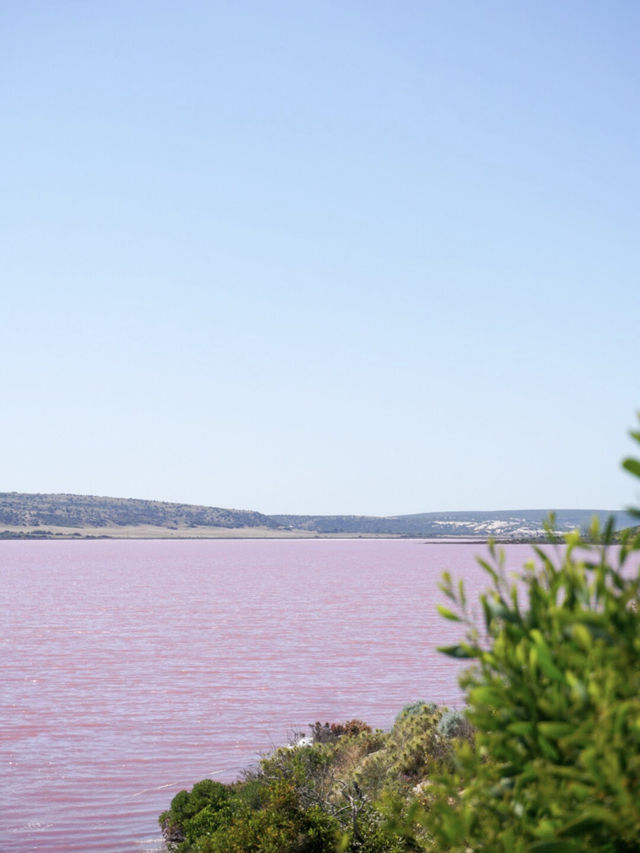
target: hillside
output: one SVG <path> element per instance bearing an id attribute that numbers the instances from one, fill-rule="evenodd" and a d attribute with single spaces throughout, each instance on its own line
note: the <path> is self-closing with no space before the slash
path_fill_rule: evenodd
<path id="1" fill-rule="evenodd" d="M 410 536 L 433 538 L 496 538 L 525 539 L 538 537 L 544 534 L 543 522 L 549 514 L 547 510 L 507 510 L 503 511 L 465 511 L 403 515 L 378 518 L 362 516 L 294 516 L 276 515 L 271 517 L 283 525 L 320 533 Z M 616 513 L 606 510 L 555 510 L 557 531 L 562 532 L 576 528 L 587 529 L 595 514 L 602 520 L 615 513 L 617 527 L 629 526 L 635 522 L 627 513 Z"/>
<path id="2" fill-rule="evenodd" d="M 239 529 L 277 526 L 268 516 L 256 512 L 134 499 L 62 494 L 44 494 L 0 493 L 0 528 L 22 527 L 31 529 L 40 527 L 83 528 L 153 527 L 171 529 L 208 528 Z"/>
<path id="3" fill-rule="evenodd" d="M 322 516 L 308 515 L 268 515 L 252 511 L 133 499 L 63 494 L 33 494 L 0 492 L 0 537 L 7 538 L 27 536 L 40 538 L 57 537 L 107 536 L 119 538 L 192 537 L 233 536 L 238 537 L 390 536 L 459 539 L 485 539 L 490 536 L 507 540 L 530 539 L 542 536 L 547 510 L 528 510 L 428 513 L 382 517 L 347 515 Z M 556 510 L 556 527 L 560 532 L 578 528 L 585 529 L 595 514 L 603 519 L 612 514 L 606 510 Z M 634 524 L 633 519 L 625 513 L 616 513 L 616 526 L 622 527 Z"/>

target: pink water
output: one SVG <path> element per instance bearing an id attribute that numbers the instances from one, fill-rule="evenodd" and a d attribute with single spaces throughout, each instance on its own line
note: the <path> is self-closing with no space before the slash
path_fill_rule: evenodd
<path id="1" fill-rule="evenodd" d="M 226 541 L 152 541 L 0 542 L 3 677 L 0 698 L 0 756 L 3 772 L 0 819 L 0 849 L 4 853 L 94 851 L 152 851 L 161 849 L 157 818 L 177 791 L 206 776 L 229 781 L 259 756 L 311 722 L 359 717 L 375 726 L 389 727 L 404 704 L 419 699 L 460 706 L 456 664 L 434 650 L 460 638 L 460 627 L 437 616 L 434 603 L 444 600 L 436 586 L 444 568 L 467 578 L 470 590 L 487 584 L 473 557 L 483 546 L 428 544 L 414 540 L 368 540 Z M 518 566 L 529 549 L 523 546 L 511 546 L 508 559 Z"/>

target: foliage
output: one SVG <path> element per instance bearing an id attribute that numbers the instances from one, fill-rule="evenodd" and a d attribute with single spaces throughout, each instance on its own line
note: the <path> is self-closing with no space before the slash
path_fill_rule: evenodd
<path id="1" fill-rule="evenodd" d="M 630 851 L 640 849 L 640 570 L 639 566 L 640 532 L 628 529 L 614 543 L 613 524 L 601 531 L 595 521 L 587 545 L 577 532 L 566 537 L 566 547 L 534 547 L 534 558 L 512 577 L 506 571 L 504 554 L 490 547 L 490 561 L 480 560 L 491 581 L 491 590 L 480 598 L 481 618 L 475 616 L 466 599 L 463 583 L 456 586 L 447 574 L 441 587 L 455 607 L 440 609 L 443 616 L 466 624 L 466 641 L 443 651 L 456 658 L 471 658 L 477 662 L 462 678 L 468 702 L 467 718 L 477 731 L 475 743 L 464 742 L 457 750 L 457 774 L 439 780 L 416 823 L 428 828 L 431 850 L 552 851 Z M 624 467 L 640 476 L 640 465 L 627 460 Z"/>
<path id="2" fill-rule="evenodd" d="M 425 709 L 427 709 L 429 713 L 433 712 L 437 709 L 437 705 L 433 703 L 428 703 L 422 700 L 410 703 L 404 706 L 396 718 L 396 723 L 403 717 L 420 713 Z"/>
<path id="3" fill-rule="evenodd" d="M 170 809 L 160 816 L 160 823 L 166 842 L 178 853 L 189 850 L 191 846 L 201 835 L 214 833 L 221 827 L 229 822 L 231 815 L 231 793 L 228 786 L 209 779 L 204 779 L 194 785 L 191 792 L 181 791 L 173 798 Z"/>
<path id="4" fill-rule="evenodd" d="M 190 791 L 179 792 L 160 820 L 167 846 L 172 853 L 220 853 L 224 851 L 311 853 L 336 850 L 363 853 L 405 853 L 416 848 L 414 842 L 392 828 L 388 819 L 394 807 L 393 799 L 410 797 L 413 787 L 424 779 L 424 773 L 443 770 L 443 758 L 451 755 L 450 741 L 436 729 L 444 710 L 422 703 L 412 713 L 400 714 L 391 732 L 372 731 L 366 723 L 355 719 L 343 724 L 317 723 L 309 728 L 318 737 L 279 749 L 264 758 L 256 771 L 247 773 L 242 781 L 229 786 L 203 779 Z"/>
<path id="5" fill-rule="evenodd" d="M 315 806 L 304 807 L 299 798 L 294 783 L 283 778 L 267 782 L 249 778 L 243 782 L 227 786 L 206 779 L 196 784 L 191 792 L 181 791 L 173 798 L 170 809 L 161 815 L 160 822 L 168 849 L 174 853 L 228 853 L 243 853 L 247 851 L 313 853 L 335 849 L 338 826 L 331 816 Z"/>
<path id="6" fill-rule="evenodd" d="M 410 536 L 475 535 L 484 533 L 489 522 L 500 521 L 508 538 L 521 538 L 525 530 L 527 539 L 539 537 L 540 511 L 519 512 L 516 520 L 512 512 L 499 511 L 491 514 L 462 512 L 451 514 L 424 514 L 388 517 L 265 515 L 259 512 L 144 500 L 61 494 L 29 494 L 0 491 L 0 524 L 11 528 L 0 532 L 0 538 L 77 536 L 88 537 L 97 528 L 101 535 L 122 536 L 122 527 L 139 527 L 198 532 L 198 528 L 269 528 L 274 535 L 293 530 L 304 530 L 320 534 L 348 533 L 352 535 L 377 534 Z M 558 518 L 559 530 L 582 525 L 589 516 L 588 510 L 566 510 L 560 512 Z M 202 535 L 211 535 L 211 531 L 199 530 Z"/>
<path id="7" fill-rule="evenodd" d="M 200 837 L 196 849 L 202 853 L 246 853 L 250 851 L 262 851 L 266 853 L 282 853 L 288 851 L 299 853 L 321 853 L 335 848 L 337 829 L 336 822 L 325 812 L 317 806 L 303 807 L 294 786 L 283 779 L 261 787 L 259 807 L 252 805 L 242 798 L 243 789 L 240 785 L 237 795 L 235 812 L 231 821 L 217 830 Z"/>
<path id="8" fill-rule="evenodd" d="M 473 736 L 473 729 L 468 720 L 465 714 L 459 711 L 450 709 L 444 712 L 438 721 L 437 728 L 438 733 L 442 735 L 449 740 L 456 738 L 465 738 L 470 741 Z"/>
<path id="9" fill-rule="evenodd" d="M 343 723 L 331 723 L 326 722 L 322 724 L 318 721 L 310 725 L 311 737 L 315 743 L 324 743 L 333 742 L 343 735 L 353 736 L 363 732 L 371 733 L 371 727 L 366 723 L 358 719 L 354 719 Z"/>

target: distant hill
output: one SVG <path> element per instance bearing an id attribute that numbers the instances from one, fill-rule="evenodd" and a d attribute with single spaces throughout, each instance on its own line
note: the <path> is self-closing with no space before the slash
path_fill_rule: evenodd
<path id="1" fill-rule="evenodd" d="M 219 527 L 223 528 L 266 527 L 275 527 L 276 523 L 267 516 L 257 512 L 135 499 L 59 494 L 0 493 L 0 526 L 18 526 L 29 527 L 46 526 L 69 527 L 108 527 L 144 525 L 158 527 Z"/>
<path id="2" fill-rule="evenodd" d="M 63 494 L 31 494 L 8 492 L 0 494 L 0 536 L 79 536 L 88 535 L 123 536 L 203 536 L 214 535 L 257 536 L 400 536 L 434 538 L 486 539 L 489 535 L 497 539 L 513 540 L 539 538 L 543 533 L 543 522 L 549 512 L 542 510 L 528 510 L 428 513 L 383 517 L 339 515 L 329 516 L 299 515 L 266 515 L 259 512 L 144 500 Z M 595 514 L 603 520 L 613 513 L 606 510 L 556 510 L 556 529 L 561 532 L 577 528 L 586 529 Z M 617 528 L 634 525 L 634 518 L 622 512 L 615 513 Z"/>
<path id="3" fill-rule="evenodd" d="M 275 515 L 270 517 L 283 525 L 324 533 L 353 533 L 381 534 L 433 538 L 500 538 L 521 539 L 538 537 L 544 534 L 544 523 L 550 512 L 546 510 L 502 510 L 498 511 L 463 511 L 436 513 L 428 513 L 383 517 L 353 516 L 313 516 Z M 586 531 L 595 515 L 603 521 L 614 514 L 617 529 L 635 524 L 634 518 L 623 512 L 616 513 L 606 510 L 569 510 L 555 510 L 555 525 L 558 532 L 566 532 L 578 528 Z"/>

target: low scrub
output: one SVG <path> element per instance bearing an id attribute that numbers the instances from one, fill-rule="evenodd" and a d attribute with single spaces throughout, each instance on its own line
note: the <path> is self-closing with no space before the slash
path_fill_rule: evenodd
<path id="1" fill-rule="evenodd" d="M 416 848 L 389 825 L 396 800 L 412 797 L 412 790 L 434 771 L 442 771 L 451 758 L 454 738 L 437 728 L 447 711 L 424 703 L 413 713 L 401 713 L 390 732 L 374 731 L 361 720 L 310 725 L 311 736 L 274 751 L 240 781 L 228 786 L 208 779 L 195 784 L 191 792 L 180 791 L 160 820 L 167 847 L 172 853 L 232 851 L 296 852 L 340 850 L 367 853 L 402 853 Z"/>

